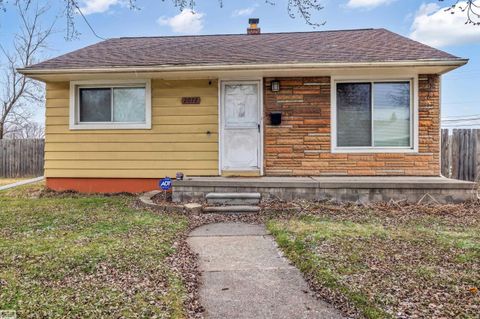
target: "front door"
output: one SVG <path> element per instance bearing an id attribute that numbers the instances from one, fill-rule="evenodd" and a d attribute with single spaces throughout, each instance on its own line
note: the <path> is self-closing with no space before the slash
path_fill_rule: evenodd
<path id="1" fill-rule="evenodd" d="M 226 175 L 230 172 L 238 172 L 260 174 L 261 156 L 261 122 L 260 99 L 260 81 L 223 81 L 221 87 L 221 162 L 222 174 Z"/>

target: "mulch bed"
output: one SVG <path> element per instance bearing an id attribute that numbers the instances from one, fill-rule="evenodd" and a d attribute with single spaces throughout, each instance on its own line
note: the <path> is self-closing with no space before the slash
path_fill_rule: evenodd
<path id="1" fill-rule="evenodd" d="M 173 204 L 172 199 L 172 192 L 162 192 L 152 197 L 152 200 L 155 204 L 160 205 L 171 205 Z"/>

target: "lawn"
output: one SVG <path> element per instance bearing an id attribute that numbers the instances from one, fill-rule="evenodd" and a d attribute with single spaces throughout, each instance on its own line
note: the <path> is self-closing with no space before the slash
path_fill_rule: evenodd
<path id="1" fill-rule="evenodd" d="M 0 192 L 0 310 L 16 310 L 19 318 L 185 318 L 191 315 L 191 295 L 197 293 L 198 277 L 194 268 L 194 256 L 185 251 L 182 236 L 190 226 L 217 221 L 265 222 L 287 257 L 301 270 L 322 299 L 329 301 L 352 317 L 385 318 L 477 318 L 480 310 L 480 205 L 471 203 L 463 205 L 401 205 L 392 203 L 366 206 L 357 205 L 303 202 L 280 203 L 267 213 L 244 216 L 219 216 L 191 215 L 190 221 L 186 216 L 156 213 L 135 207 L 135 197 L 125 195 L 111 196 L 78 195 L 73 193 L 57 194 L 45 191 L 41 183 Z M 175 253 L 176 246 L 182 254 L 173 267 L 169 258 Z M 185 271 L 190 271 L 190 277 L 185 277 Z"/>
<path id="2" fill-rule="evenodd" d="M 283 251 L 305 275 L 324 297 L 353 315 L 371 318 L 478 318 L 480 311 L 480 228 L 480 204 L 456 205 L 428 205 L 424 206 L 387 204 L 371 206 L 315 204 L 296 217 L 279 218 L 270 220 L 267 225 Z"/>
<path id="3" fill-rule="evenodd" d="M 81 196 L 73 194 L 53 194 L 45 193 L 41 184 L 0 192 L 0 310 L 15 309 L 19 318 L 139 318 L 185 318 L 184 303 L 186 296 L 184 285 L 178 274 L 171 269 L 166 258 L 174 253 L 173 243 L 187 227 L 187 221 L 184 217 L 160 215 L 133 207 L 134 196 Z"/>

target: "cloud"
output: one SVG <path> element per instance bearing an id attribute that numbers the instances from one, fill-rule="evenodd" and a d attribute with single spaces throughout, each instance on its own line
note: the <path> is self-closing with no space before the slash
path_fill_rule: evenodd
<path id="1" fill-rule="evenodd" d="M 237 9 L 233 11 L 232 16 L 236 17 L 243 16 L 247 16 L 252 14 L 256 9 L 257 5 L 255 5 L 250 7 L 239 9 Z"/>
<path id="2" fill-rule="evenodd" d="M 160 17 L 157 21 L 157 23 L 163 26 L 169 26 L 173 31 L 177 33 L 192 34 L 196 34 L 200 33 L 203 29 L 204 25 L 204 21 L 203 19 L 205 15 L 204 13 L 195 12 L 189 9 L 185 9 L 177 15 L 169 18 L 165 17 Z"/>
<path id="3" fill-rule="evenodd" d="M 415 40 L 432 46 L 443 47 L 443 46 L 458 45 L 469 43 L 480 43 L 480 26 L 466 25 L 467 17 L 467 13 L 457 9 L 454 14 L 445 11 L 446 7 L 442 8 L 436 3 L 429 3 L 427 4 L 422 4 L 417 12 L 412 25 L 410 37 Z M 475 4 L 480 6 L 480 0 L 476 0 Z M 458 6 L 465 5 L 465 2 L 460 2 Z"/>
<path id="4" fill-rule="evenodd" d="M 121 0 L 83 0 L 81 5 L 80 8 L 81 12 L 85 15 L 87 15 L 95 13 L 102 13 L 107 11 L 111 8 L 110 7 L 118 4 L 121 3 Z"/>
<path id="5" fill-rule="evenodd" d="M 347 7 L 352 8 L 365 8 L 370 9 L 378 6 L 385 5 L 390 3 L 395 0 L 349 0 L 347 4 Z"/>

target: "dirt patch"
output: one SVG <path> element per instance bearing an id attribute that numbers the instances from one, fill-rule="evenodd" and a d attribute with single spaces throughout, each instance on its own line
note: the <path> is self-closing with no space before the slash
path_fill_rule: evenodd
<path id="1" fill-rule="evenodd" d="M 174 204 L 172 200 L 172 192 L 162 192 L 157 194 L 151 198 L 154 203 L 158 205 L 172 205 Z"/>

